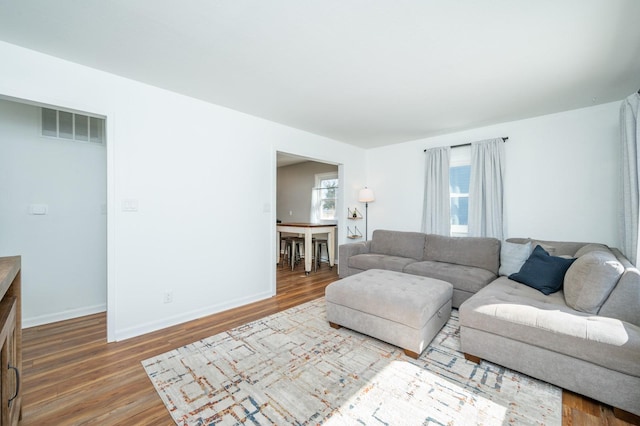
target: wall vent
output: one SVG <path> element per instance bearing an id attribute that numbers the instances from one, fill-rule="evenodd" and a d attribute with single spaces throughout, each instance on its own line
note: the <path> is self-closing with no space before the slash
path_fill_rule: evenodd
<path id="1" fill-rule="evenodd" d="M 105 140 L 105 120 L 101 118 L 58 110 L 46 108 L 42 108 L 41 121 L 41 132 L 42 136 L 71 140 L 82 141 L 103 144 Z"/>

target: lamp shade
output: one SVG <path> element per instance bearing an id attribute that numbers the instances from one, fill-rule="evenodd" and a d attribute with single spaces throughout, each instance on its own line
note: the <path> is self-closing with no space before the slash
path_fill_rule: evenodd
<path id="1" fill-rule="evenodd" d="M 375 201 L 375 199 L 374 192 L 370 189 L 366 187 L 359 191 L 358 201 L 361 202 L 371 202 Z"/>

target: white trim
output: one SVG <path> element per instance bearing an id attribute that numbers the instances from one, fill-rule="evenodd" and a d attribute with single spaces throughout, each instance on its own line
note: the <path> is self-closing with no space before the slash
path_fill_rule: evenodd
<path id="1" fill-rule="evenodd" d="M 37 326 L 71 319 L 94 314 L 104 312 L 106 311 L 106 304 L 99 304 L 97 305 L 89 306 L 45 315 L 29 318 L 23 318 L 22 325 L 23 329 Z"/>

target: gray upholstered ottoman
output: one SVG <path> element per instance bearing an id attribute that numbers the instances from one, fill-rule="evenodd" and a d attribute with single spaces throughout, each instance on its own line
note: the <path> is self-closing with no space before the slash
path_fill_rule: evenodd
<path id="1" fill-rule="evenodd" d="M 385 270 L 372 269 L 345 278 L 328 285 L 325 291 L 327 318 L 333 328 L 345 327 L 376 338 L 400 347 L 409 356 L 417 359 L 450 317 L 453 286 L 445 281 Z"/>

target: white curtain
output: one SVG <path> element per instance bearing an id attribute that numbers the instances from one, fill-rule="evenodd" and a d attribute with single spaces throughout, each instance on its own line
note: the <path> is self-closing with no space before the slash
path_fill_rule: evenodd
<path id="1" fill-rule="evenodd" d="M 442 147 L 425 150 L 426 164 L 422 232 L 433 234 L 446 235 L 450 235 L 450 204 L 449 177 L 450 147 Z"/>
<path id="2" fill-rule="evenodd" d="M 622 154 L 621 180 L 622 198 L 621 236 L 622 250 L 625 255 L 634 265 L 638 265 L 639 199 L 639 171 L 638 142 L 640 134 L 640 127 L 638 123 L 640 104 L 640 94 L 635 93 L 622 101 L 620 112 L 620 119 Z"/>
<path id="3" fill-rule="evenodd" d="M 502 138 L 498 138 L 471 143 L 471 169 L 469 197 L 468 235 L 476 237 L 493 237 L 502 240 L 504 235 L 503 183 L 504 175 L 504 143 Z"/>

